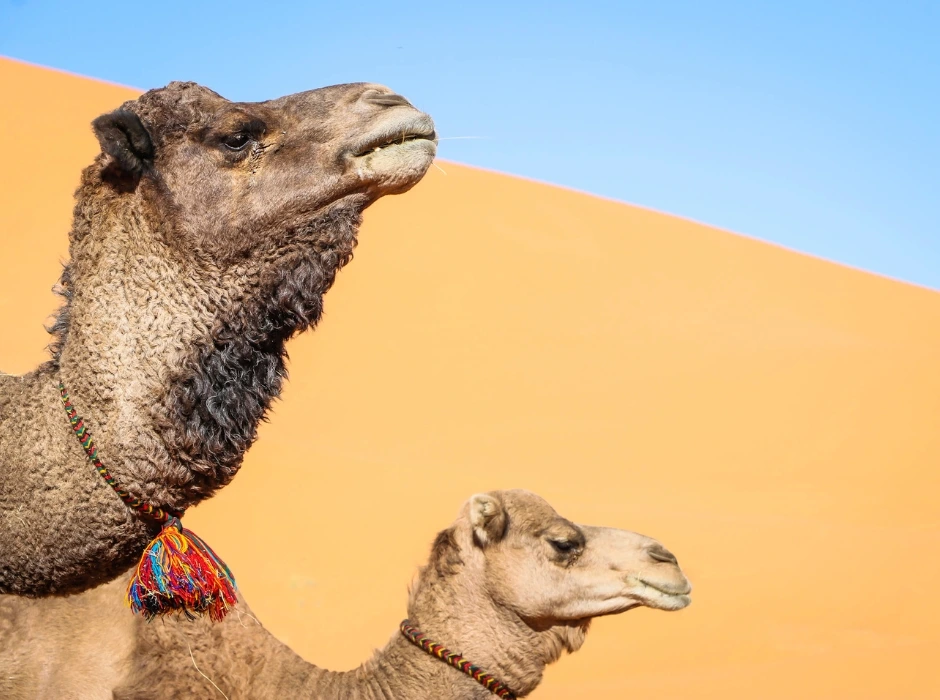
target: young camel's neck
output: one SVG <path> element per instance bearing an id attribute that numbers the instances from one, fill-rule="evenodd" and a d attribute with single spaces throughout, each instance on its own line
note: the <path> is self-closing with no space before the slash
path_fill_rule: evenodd
<path id="1" fill-rule="evenodd" d="M 341 672 L 325 670 L 305 661 L 254 622 L 236 621 L 223 623 L 228 627 L 223 636 L 196 653 L 200 671 L 223 689 L 240 687 L 246 690 L 245 697 L 332 700 L 490 700 L 497 697 L 469 676 L 425 652 L 397 633 L 374 657 L 354 670 Z M 471 611 L 452 620 L 453 632 L 426 633 L 432 638 L 497 678 L 520 698 L 528 695 L 539 684 L 545 666 L 555 660 L 562 650 L 557 633 L 518 630 L 496 621 L 501 616 L 492 607 Z M 203 677 L 194 672 L 188 656 L 180 656 L 181 643 L 175 638 L 162 644 L 180 666 L 176 669 L 151 647 L 142 647 L 142 652 L 156 661 L 150 668 L 160 667 L 159 674 L 168 673 L 166 680 L 151 672 L 136 681 L 135 688 L 151 684 L 185 694 L 207 691 Z M 253 658 L 265 657 L 263 668 L 236 667 L 231 655 L 250 648 Z M 432 616 L 441 619 L 448 613 L 434 610 Z"/>
<path id="2" fill-rule="evenodd" d="M 162 626 L 135 621 L 136 645 L 123 638 L 112 646 L 117 650 L 135 649 L 128 665 L 132 672 L 115 685 L 114 696 L 117 700 L 135 700 L 151 696 L 155 689 L 167 697 L 205 697 L 213 693 L 212 683 L 228 696 L 262 700 L 288 698 L 303 700 L 489 700 L 496 696 L 466 674 L 429 655 L 396 632 L 387 645 L 359 668 L 341 672 L 325 670 L 304 660 L 267 631 L 242 608 L 217 626 L 201 620 L 195 623 L 174 620 Z M 449 648 L 460 651 L 470 661 L 499 678 L 521 697 L 532 691 L 539 679 L 545 662 L 537 660 L 543 649 L 520 646 L 514 651 L 503 647 L 507 637 L 494 636 L 489 650 L 440 639 Z M 533 680 L 512 685 L 505 677 L 530 676 Z M 528 670 L 518 673 L 520 662 Z M 478 657 L 490 658 L 489 666 Z M 113 613 L 127 616 L 126 609 Z"/>
<path id="3" fill-rule="evenodd" d="M 585 628 L 579 625 L 534 629 L 508 610 L 497 606 L 465 572 L 448 577 L 427 569 L 413 592 L 410 607 L 410 621 L 432 640 L 456 652 L 500 681 L 519 697 L 529 695 L 541 681 L 545 666 L 557 660 L 565 649 L 576 650 L 584 640 Z M 469 700 L 486 700 L 496 697 L 471 677 L 430 655 L 398 634 L 368 662 L 350 672 L 331 672 L 300 662 L 293 674 L 282 668 L 279 675 L 283 678 L 303 678 L 302 683 L 288 687 L 292 697 L 305 698 L 373 700 L 415 700 L 426 698 L 457 698 Z"/>
<path id="4" fill-rule="evenodd" d="M 469 700 L 486 700 L 495 697 L 470 677 L 426 654 L 397 634 L 385 648 L 377 652 L 373 658 L 356 669 L 344 672 L 328 671 L 302 661 L 281 669 L 272 677 L 281 685 L 270 697 L 292 697 L 300 699 L 335 700 L 413 700 L 428 698 L 457 698 Z"/>

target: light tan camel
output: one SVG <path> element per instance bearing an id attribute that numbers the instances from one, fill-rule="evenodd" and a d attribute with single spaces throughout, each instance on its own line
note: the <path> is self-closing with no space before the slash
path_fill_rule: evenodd
<path id="1" fill-rule="evenodd" d="M 221 624 L 175 618 L 149 623 L 127 613 L 121 603 L 126 576 L 75 597 L 39 599 L 0 595 L 0 697 L 10 700 L 39 698 L 141 700 L 153 698 L 183 698 L 369 700 L 484 700 L 495 697 L 474 679 L 428 654 L 398 633 L 370 660 L 351 672 L 330 672 L 305 662 L 257 623 L 243 604 Z M 581 647 L 591 618 L 620 613 L 639 606 L 675 611 L 689 605 L 691 587 L 672 554 L 656 541 L 630 531 L 576 525 L 558 515 L 544 499 L 523 490 L 475 495 L 465 504 L 453 525 L 436 536 L 427 566 L 421 569 L 408 598 L 409 620 L 432 640 L 462 654 L 522 698 L 537 688 L 546 665 Z"/>

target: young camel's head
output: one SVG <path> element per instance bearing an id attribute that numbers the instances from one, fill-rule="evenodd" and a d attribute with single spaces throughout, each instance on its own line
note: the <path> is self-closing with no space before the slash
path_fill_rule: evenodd
<path id="1" fill-rule="evenodd" d="M 503 677 L 517 693 L 528 692 L 539 683 L 543 666 L 556 660 L 564 650 L 575 652 L 582 644 L 591 618 L 616 614 L 641 606 L 671 611 L 689 606 L 691 588 L 674 555 L 656 540 L 627 530 L 579 525 L 560 516 L 544 499 L 528 491 L 512 490 L 474 495 L 464 506 L 454 525 L 440 534 L 434 544 L 428 566 L 423 569 L 409 600 L 409 615 L 415 624 L 438 642 L 473 652 L 472 661 Z"/>
<path id="2" fill-rule="evenodd" d="M 457 526 L 458 541 L 467 547 L 466 559 L 480 566 L 483 588 L 496 602 L 526 620 L 542 623 L 561 623 L 620 613 L 639 606 L 676 611 L 690 604 L 691 585 L 678 566 L 676 557 L 660 543 L 643 535 L 624 530 L 575 524 L 562 517 L 541 497 L 525 491 L 504 491 L 474 495 L 467 504 Z"/>

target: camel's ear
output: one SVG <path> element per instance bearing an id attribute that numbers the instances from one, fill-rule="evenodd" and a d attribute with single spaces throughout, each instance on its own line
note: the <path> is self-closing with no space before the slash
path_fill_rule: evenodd
<path id="1" fill-rule="evenodd" d="M 153 143 L 150 135 L 137 115 L 127 110 L 120 109 L 100 116 L 92 122 L 93 130 L 101 146 L 102 151 L 111 157 L 115 166 L 124 174 L 136 177 L 140 175 L 148 162 L 152 161 L 154 153 Z"/>
<path id="2" fill-rule="evenodd" d="M 500 500 L 491 494 L 478 494 L 471 497 L 469 504 L 469 516 L 476 544 L 483 548 L 502 539 L 504 535 L 508 521 L 507 513 Z"/>

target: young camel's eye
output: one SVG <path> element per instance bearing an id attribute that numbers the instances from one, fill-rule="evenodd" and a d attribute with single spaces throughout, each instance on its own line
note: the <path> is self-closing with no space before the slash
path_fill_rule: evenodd
<path id="1" fill-rule="evenodd" d="M 578 548 L 578 543 L 568 540 L 555 540 L 553 539 L 549 541 L 553 548 L 560 554 L 569 554 Z"/>
<path id="2" fill-rule="evenodd" d="M 221 143 L 228 149 L 234 151 L 241 151 L 253 140 L 250 134 L 242 132 L 241 132 L 224 137 Z"/>

